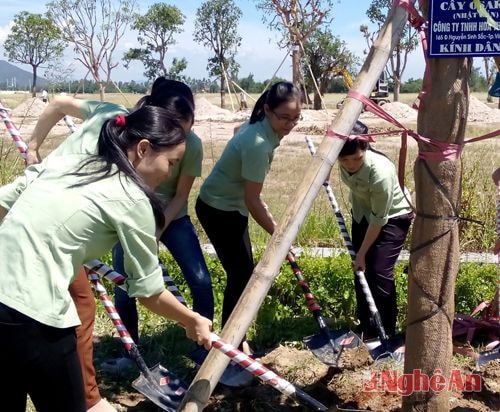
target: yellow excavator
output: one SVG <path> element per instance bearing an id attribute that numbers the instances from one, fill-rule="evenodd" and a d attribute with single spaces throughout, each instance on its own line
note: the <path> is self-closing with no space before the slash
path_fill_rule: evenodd
<path id="1" fill-rule="evenodd" d="M 384 71 L 378 80 L 376 85 L 369 97 L 372 101 L 381 106 L 386 103 L 390 102 L 389 96 L 389 92 L 387 78 Z M 336 73 L 337 75 L 342 76 L 345 83 L 348 89 L 351 89 L 353 85 L 353 80 L 348 70 L 344 68 L 340 68 Z M 344 99 L 337 104 L 337 109 L 341 109 Z"/>

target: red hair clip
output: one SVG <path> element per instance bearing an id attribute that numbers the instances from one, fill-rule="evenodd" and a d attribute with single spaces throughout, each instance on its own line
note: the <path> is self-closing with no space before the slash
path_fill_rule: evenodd
<path id="1" fill-rule="evenodd" d="M 126 119 L 124 115 L 120 114 L 115 118 L 115 122 L 116 126 L 121 127 L 119 128 L 125 127 L 126 123 Z"/>

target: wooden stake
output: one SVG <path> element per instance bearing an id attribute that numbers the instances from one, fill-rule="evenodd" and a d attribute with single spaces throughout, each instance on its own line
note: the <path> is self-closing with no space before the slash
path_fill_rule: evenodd
<path id="1" fill-rule="evenodd" d="M 222 339 L 236 346 L 240 344 L 247 330 L 254 319 L 282 264 L 296 235 L 324 182 L 328 177 L 342 147 L 344 142 L 340 139 L 332 138 L 325 136 L 315 155 L 312 159 L 301 184 L 279 223 L 260 261 L 257 265 L 249 282 L 221 333 Z M 407 20 L 407 13 L 403 8 L 393 7 L 352 88 L 365 96 L 370 94 L 381 74 Z M 195 377 L 179 409 L 186 412 L 202 411 L 229 361 L 228 357 L 212 349 Z M 339 134 L 348 135 L 362 110 L 362 103 L 352 98 L 348 97 L 330 127 Z"/>

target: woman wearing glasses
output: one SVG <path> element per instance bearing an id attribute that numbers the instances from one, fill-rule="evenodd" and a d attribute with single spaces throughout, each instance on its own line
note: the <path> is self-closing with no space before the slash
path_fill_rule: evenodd
<path id="1" fill-rule="evenodd" d="M 213 245 L 227 275 L 222 314 L 222 326 L 226 322 L 244 289 L 254 269 L 254 264 L 248 229 L 248 215 L 250 214 L 257 223 L 271 235 L 274 231 L 276 224 L 266 205 L 260 197 L 265 178 L 270 168 L 275 149 L 279 146 L 282 138 L 290 133 L 301 118 L 301 100 L 300 91 L 290 82 L 278 82 L 260 96 L 255 105 L 249 120 L 240 127 L 226 146 L 220 158 L 201 187 L 196 205 L 196 213 L 208 237 Z"/>

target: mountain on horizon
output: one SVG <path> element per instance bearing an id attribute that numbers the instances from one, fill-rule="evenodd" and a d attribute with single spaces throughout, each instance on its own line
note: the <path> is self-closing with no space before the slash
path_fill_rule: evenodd
<path id="1" fill-rule="evenodd" d="M 10 89 L 14 88 L 27 90 L 30 88 L 32 81 L 32 72 L 18 68 L 18 67 L 4 60 L 0 60 L 0 89 Z M 37 88 L 39 88 L 47 85 L 47 80 L 42 77 L 38 76 L 37 79 Z"/>

